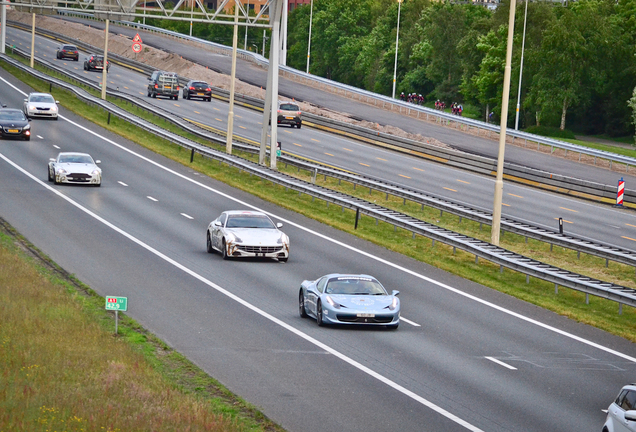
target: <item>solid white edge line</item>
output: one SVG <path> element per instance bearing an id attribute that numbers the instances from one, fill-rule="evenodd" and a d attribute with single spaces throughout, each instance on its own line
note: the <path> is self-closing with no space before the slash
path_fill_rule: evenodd
<path id="1" fill-rule="evenodd" d="M 85 127 L 67 119 L 70 123 L 87 132 L 151 164 L 182 179 L 197 185 L 216 194 L 252 209 L 260 211 L 306 232 L 354 252 L 425 281 L 491 308 L 547 330 L 561 335 L 635 363 L 636 358 L 622 353 L 538 321 L 477 297 L 418 273 L 361 250 L 317 232 L 252 205 L 197 181 L 164 166 L 115 142 L 92 131 Z"/>
<path id="2" fill-rule="evenodd" d="M 489 356 L 485 356 L 485 358 L 491 361 L 507 368 L 511 370 L 516 370 L 518 369 L 501 361 L 495 358 Z"/>
<path id="3" fill-rule="evenodd" d="M 331 238 L 254 206 L 185 176 L 123 146 L 91 130 L 64 117 L 60 116 L 73 125 L 157 167 L 176 176 L 242 205 L 265 213 L 289 224 L 299 229 L 367 257 L 420 279 L 494 309 L 547 330 L 558 334 L 632 362 L 636 363 L 636 358 L 622 353 L 543 323 L 477 297 L 413 271 Z M 24 95 L 24 93 L 1 77 L 0 79 Z"/>
<path id="4" fill-rule="evenodd" d="M 158 257 L 189 275 L 256 313 L 318 347 L 385 384 L 460 425 L 473 432 L 483 432 L 482 430 L 429 401 L 347 356 L 255 306 L 243 299 L 202 276 L 157 250 L 88 209 L 36 177 L 0 153 L 1 158 L 37 183 L 49 190 L 75 207 Z"/>
<path id="5" fill-rule="evenodd" d="M 403 321 L 413 326 L 417 327 L 421 327 L 421 325 L 407 319 L 402 316 L 400 316 L 400 321 Z"/>

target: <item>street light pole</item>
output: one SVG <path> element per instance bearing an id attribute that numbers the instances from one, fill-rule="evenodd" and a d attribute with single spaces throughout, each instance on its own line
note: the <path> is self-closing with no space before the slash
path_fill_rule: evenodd
<path id="1" fill-rule="evenodd" d="M 521 85 L 522 83 L 523 61 L 524 57 L 525 41 L 526 27 L 527 15 L 527 11 L 529 0 L 526 0 L 525 4 L 524 25 L 523 29 L 522 46 L 520 66 L 520 71 L 518 87 L 517 104 L 516 110 L 515 125 L 515 130 L 518 130 L 519 115 L 520 109 Z"/>
<path id="2" fill-rule="evenodd" d="M 396 42 L 395 57 L 394 70 L 393 79 L 392 98 L 395 98 L 396 80 L 397 66 L 398 52 L 399 32 L 400 22 L 401 4 L 403 0 L 398 0 L 398 18 L 397 23 Z"/>
<path id="3" fill-rule="evenodd" d="M 238 36 L 238 25 L 239 11 L 238 0 L 236 0 L 234 6 L 235 10 L 234 19 L 233 40 L 230 85 L 229 105 L 227 129 L 226 150 L 226 154 L 232 154 L 233 122 L 234 118 L 234 97 L 235 89 L 236 67 Z"/>
<path id="4" fill-rule="evenodd" d="M 246 52 L 247 48 L 248 31 L 248 27 L 250 27 L 246 25 L 245 36 L 244 45 L 244 49 Z M 249 22 L 249 0 L 247 1 L 246 14 L 246 23 Z"/>
<path id="5" fill-rule="evenodd" d="M 307 60 L 306 73 L 309 74 L 310 57 L 311 43 L 312 24 L 313 14 L 313 0 L 311 0 L 310 7 L 310 19 L 309 26 L 308 45 Z"/>
<path id="6" fill-rule="evenodd" d="M 503 176 L 504 158 L 509 97 L 512 53 L 514 29 L 514 23 L 516 4 L 516 0 L 510 0 L 509 24 L 503 87 L 502 96 L 502 106 L 500 126 L 499 149 L 497 167 L 497 173 L 495 185 L 493 212 L 492 220 L 491 243 L 497 246 L 499 245 L 501 214 L 503 187 Z"/>
<path id="7" fill-rule="evenodd" d="M 192 36 L 193 18 L 193 7 L 196 0 L 191 0 L 191 16 L 190 25 L 189 34 L 190 38 Z"/>

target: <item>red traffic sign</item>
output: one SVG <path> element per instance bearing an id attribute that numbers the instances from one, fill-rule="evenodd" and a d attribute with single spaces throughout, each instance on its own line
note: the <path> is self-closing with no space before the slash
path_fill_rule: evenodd
<path id="1" fill-rule="evenodd" d="M 141 43 L 137 42 L 134 42 L 132 45 L 132 50 L 136 53 L 137 53 L 141 52 L 142 48 Z"/>
<path id="2" fill-rule="evenodd" d="M 138 33 L 137 33 L 133 39 L 133 43 L 134 42 L 142 43 L 142 39 L 140 37 Z"/>

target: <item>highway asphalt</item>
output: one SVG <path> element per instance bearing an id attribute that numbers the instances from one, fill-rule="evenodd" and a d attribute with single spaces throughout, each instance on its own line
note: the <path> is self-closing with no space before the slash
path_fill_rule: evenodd
<path id="1" fill-rule="evenodd" d="M 60 121 L 32 120 L 34 138 L 29 142 L 0 140 L 0 216 L 68 271 L 102 295 L 128 296 L 129 315 L 289 431 L 454 430 L 494 431 L 599 430 L 604 420 L 603 412 L 623 384 L 633 380 L 636 351 L 634 344 L 425 265 L 275 206 L 192 171 L 88 123 L 62 108 Z M 404 319 L 398 331 L 352 327 L 320 329 L 314 321 L 298 317 L 297 299 L 300 282 L 332 272 L 370 273 L 378 277 L 388 289 L 400 289 Z M 205 252 L 205 228 L 223 210 L 257 208 L 270 212 L 291 238 L 291 254 L 289 263 L 266 260 L 222 260 L 219 255 Z M 47 184 L 46 163 L 60 151 L 84 151 L 101 160 L 105 178 L 101 188 Z M 10 106 L 20 106 L 29 88 L 1 70 L 0 98 Z"/>
<path id="2" fill-rule="evenodd" d="M 311 159 L 357 172 L 382 178 L 393 183 L 419 190 L 479 209 L 492 211 L 494 180 L 490 177 L 478 175 L 407 155 L 374 147 L 355 141 L 308 128 L 298 129 L 280 126 L 278 135 L 283 144 L 283 150 Z M 503 207 L 503 215 L 554 230 L 558 229 L 558 219 L 563 218 L 565 232 L 607 243 L 631 250 L 636 249 L 636 223 L 631 210 L 618 209 L 505 181 Z M 151 99 L 146 96 L 147 77 L 125 68 L 113 64 L 109 76 L 109 86 L 138 97 L 162 109 L 171 111 L 185 118 L 221 129 L 227 126 L 227 104 L 216 100 L 209 102 L 179 99 L 175 101 L 164 98 Z M 55 49 L 58 45 L 49 39 L 36 37 L 36 55 L 83 77 L 101 82 L 101 73 L 83 71 L 83 54 L 79 62 L 55 60 Z M 236 134 L 259 142 L 262 124 L 262 114 L 236 106 L 234 128 Z M 8 42 L 26 50 L 30 49 L 30 34 L 8 28 Z M 607 177 L 616 174 L 598 169 Z M 214 55 L 219 63 L 226 57 L 219 55 Z M 464 140 L 473 138 L 458 132 Z M 593 171 L 585 167 L 585 173 Z M 534 156 L 540 153 L 527 152 Z M 254 65 L 244 64 L 253 69 Z"/>

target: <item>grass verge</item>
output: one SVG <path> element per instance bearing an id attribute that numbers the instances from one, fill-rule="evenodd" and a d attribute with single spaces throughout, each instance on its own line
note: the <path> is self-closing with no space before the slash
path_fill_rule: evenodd
<path id="1" fill-rule="evenodd" d="M 119 334 L 115 336 L 113 314 L 104 310 L 104 300 L 49 260 L 4 222 L 0 220 L 0 362 L 3 366 L 3 378 L 0 382 L 0 431 L 185 431 L 283 431 L 257 410 L 232 394 L 178 353 L 168 347 L 124 314 L 120 315 Z"/>
<path id="2" fill-rule="evenodd" d="M 154 151 L 228 184 L 319 221 L 463 277 L 577 320 L 600 328 L 636 342 L 636 315 L 633 308 L 626 307 L 619 316 L 617 303 L 593 297 L 586 300 L 586 295 L 561 288 L 556 294 L 553 284 L 531 278 L 528 284 L 524 275 L 508 270 L 501 272 L 498 266 L 482 261 L 476 264 L 474 256 L 462 252 L 452 253 L 452 248 L 438 244 L 433 246 L 429 240 L 420 237 L 412 238 L 411 234 L 381 222 L 377 224 L 373 219 L 363 217 L 357 230 L 353 229 L 353 213 L 295 193 L 240 172 L 236 169 L 215 163 L 198 155 L 190 164 L 190 154 L 179 147 L 133 127 L 123 120 L 115 119 L 106 125 L 106 115 L 79 102 L 69 93 L 53 89 L 54 95 L 69 109 L 101 126 Z M 551 249 L 548 245 L 507 233 L 503 237 L 502 246 L 519 253 L 580 273 L 632 287 L 636 287 L 633 268 L 610 262 L 607 267 L 604 260 L 590 256 L 579 257 L 577 253 L 557 247 Z M 351 184 L 339 184 L 334 180 L 319 180 L 323 185 L 374 201 L 383 200 L 383 205 L 450 229 L 486 240 L 490 238 L 489 226 L 482 230 L 477 223 L 460 220 L 456 217 L 425 208 L 371 191 L 355 190 Z M 21 79 L 36 90 L 48 92 L 48 85 L 27 75 Z M 149 113 L 137 113 L 144 118 L 153 118 Z M 285 171 L 291 174 L 296 170 L 281 167 L 281 171 Z M 302 172 L 294 175 L 308 179 Z M 179 130 L 171 125 L 166 126 L 171 130 Z M 155 118 L 155 123 L 161 125 L 162 121 Z"/>

